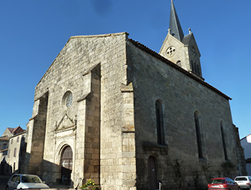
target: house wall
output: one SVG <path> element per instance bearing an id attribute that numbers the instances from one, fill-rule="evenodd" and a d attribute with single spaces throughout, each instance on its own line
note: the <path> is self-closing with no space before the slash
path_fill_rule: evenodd
<path id="1" fill-rule="evenodd" d="M 240 143 L 241 141 L 241 146 L 243 147 L 244 151 L 245 159 L 247 159 L 251 158 L 251 135 L 246 136 L 245 138 L 241 139 Z"/>
<path id="2" fill-rule="evenodd" d="M 7 137 L 0 137 L 0 175 L 5 175 L 7 173 L 7 169 L 6 169 L 7 167 L 6 160 L 8 152 L 8 151 L 9 138 Z"/>
<path id="3" fill-rule="evenodd" d="M 11 137 L 10 136 L 9 143 L 8 154 L 6 157 L 6 162 L 9 167 L 9 171 L 8 169 L 9 174 L 18 173 L 23 172 L 24 166 L 23 157 L 26 155 L 24 154 L 25 148 L 25 144 L 26 132 L 22 132 L 24 133 L 20 133 Z"/>
<path id="4" fill-rule="evenodd" d="M 133 85 L 134 99 L 134 106 L 136 142 L 137 187 L 140 189 L 148 189 L 148 160 L 151 155 L 155 159 L 157 167 L 157 179 L 163 183 L 162 189 L 178 189 L 178 186 L 186 187 L 191 186 L 201 186 L 206 187 L 207 179 L 213 176 L 220 176 L 224 175 L 228 172 L 230 177 L 234 177 L 238 172 L 235 166 L 232 172 L 224 171 L 220 164 L 225 163 L 222 139 L 221 135 L 220 124 L 222 121 L 226 144 L 226 148 L 228 159 L 236 166 L 238 165 L 236 152 L 235 131 L 232 121 L 229 103 L 228 99 L 205 86 L 177 69 L 150 55 L 136 47 L 132 43 L 128 43 L 127 50 L 128 62 L 129 68 L 133 74 L 130 79 Z M 166 146 L 157 144 L 156 110 L 155 105 L 156 100 L 160 100 L 163 108 L 164 133 Z M 194 113 L 197 111 L 199 115 L 199 123 L 201 135 L 203 158 L 199 158 L 197 146 Z"/>

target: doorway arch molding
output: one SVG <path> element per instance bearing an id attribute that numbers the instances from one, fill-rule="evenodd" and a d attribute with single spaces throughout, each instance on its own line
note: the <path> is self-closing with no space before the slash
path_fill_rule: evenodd
<path id="1" fill-rule="evenodd" d="M 71 148 L 73 156 L 72 159 L 73 157 L 73 163 L 74 165 L 75 151 L 74 146 L 70 144 L 70 143 L 66 141 L 62 141 L 56 148 L 56 154 L 55 163 L 59 165 L 62 163 L 60 163 L 61 161 L 61 157 L 64 150 L 68 145 L 70 148 Z"/>

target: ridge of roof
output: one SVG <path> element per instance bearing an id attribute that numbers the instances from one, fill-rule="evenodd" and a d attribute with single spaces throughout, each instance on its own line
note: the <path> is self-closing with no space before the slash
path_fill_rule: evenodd
<path id="1" fill-rule="evenodd" d="M 150 54 L 156 58 L 162 61 L 172 67 L 178 70 L 184 74 L 195 80 L 203 85 L 217 93 L 225 98 L 229 100 L 232 100 L 232 98 L 231 98 L 219 90 L 208 83 L 204 81 L 195 75 L 187 71 L 176 64 L 165 58 L 156 52 L 147 47 L 139 42 L 129 38 L 128 40 L 134 44 L 135 46 L 144 51 Z"/>
<path id="2" fill-rule="evenodd" d="M 116 36 L 125 34 L 130 35 L 126 32 L 122 32 L 118 33 L 114 33 L 104 34 L 90 35 L 85 35 L 71 36 L 68 41 L 71 39 L 76 38 L 86 38 L 101 37 L 105 37 Z"/>

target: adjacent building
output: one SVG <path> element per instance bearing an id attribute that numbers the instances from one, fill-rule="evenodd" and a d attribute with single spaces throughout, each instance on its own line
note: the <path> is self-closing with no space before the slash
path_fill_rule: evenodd
<path id="1" fill-rule="evenodd" d="M 248 175 L 251 176 L 251 134 L 249 135 L 248 135 L 240 140 L 241 144 L 242 148 L 243 146 L 245 158 L 246 163 L 246 167 Z"/>
<path id="2" fill-rule="evenodd" d="M 24 130 L 19 126 L 15 128 L 6 128 L 5 132 L 3 134 L 0 138 L 0 175 L 10 175 L 14 173 L 24 172 L 24 163 L 26 148 L 25 138 L 26 136 L 26 131 Z"/>
<path id="3" fill-rule="evenodd" d="M 210 177 L 227 175 L 230 177 L 245 174 L 246 170 L 242 157 L 242 149 L 239 143 L 238 129 L 233 125 L 229 102 L 231 98 L 203 80 L 200 59 L 201 55 L 193 33 L 189 29 L 189 34 L 184 35 L 172 1 L 169 31 L 158 54 L 137 41 L 130 39 L 128 33 L 122 33 L 88 36 L 74 36 L 69 39 L 62 50 L 36 86 L 32 116 L 27 126 L 26 172 L 33 173 L 39 175 L 48 183 L 59 183 L 73 186 L 74 188 L 83 183 L 88 179 L 92 179 L 104 189 L 139 190 L 156 189 L 160 183 L 163 189 L 186 189 L 205 188 Z"/>

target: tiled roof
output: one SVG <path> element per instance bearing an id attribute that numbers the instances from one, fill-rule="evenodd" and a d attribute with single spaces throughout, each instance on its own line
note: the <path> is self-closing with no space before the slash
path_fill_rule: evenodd
<path id="1" fill-rule="evenodd" d="M 14 128 L 12 132 L 14 135 L 22 132 L 24 131 L 26 130 L 24 130 L 19 126 L 15 128 L 15 130 Z"/>
<path id="2" fill-rule="evenodd" d="M 0 140 L 4 141 L 8 141 L 9 139 L 9 137 L 7 136 L 2 136 L 1 138 L 0 136 Z"/>
<path id="3" fill-rule="evenodd" d="M 11 132 L 12 134 L 12 131 L 15 129 L 13 128 L 6 128 Z"/>

